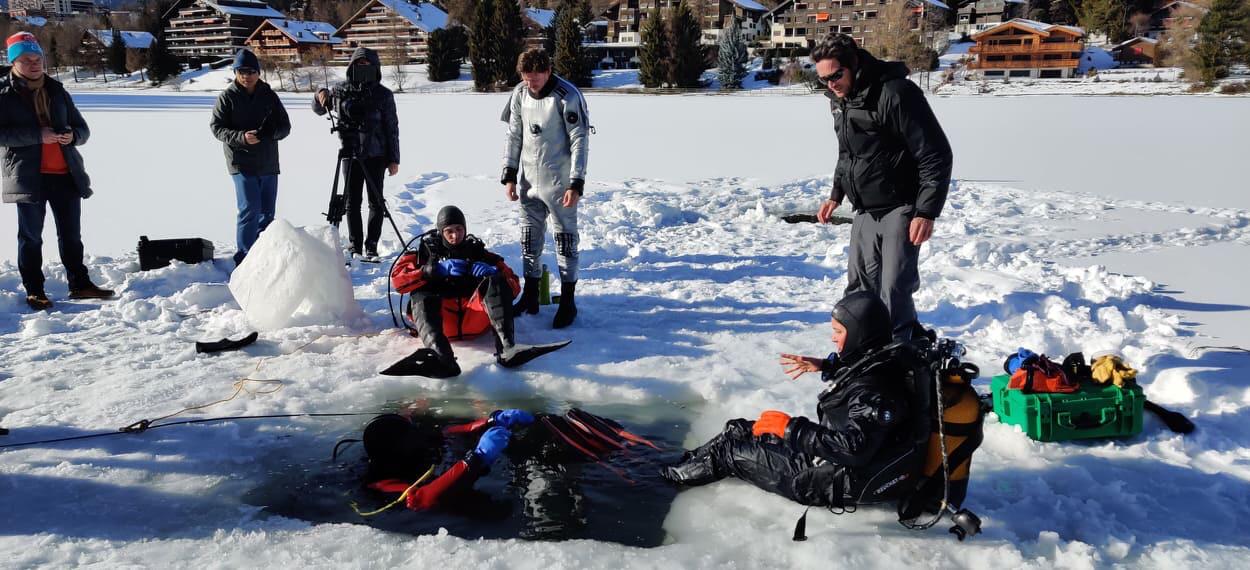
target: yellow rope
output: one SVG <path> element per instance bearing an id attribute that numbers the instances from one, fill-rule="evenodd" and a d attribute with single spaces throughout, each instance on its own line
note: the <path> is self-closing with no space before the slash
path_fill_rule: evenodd
<path id="1" fill-rule="evenodd" d="M 350 504 L 354 511 L 361 517 L 370 517 L 381 513 L 403 502 L 410 493 L 433 475 L 436 467 L 432 465 L 426 473 L 409 487 L 396 499 L 390 503 L 376 510 L 368 512 L 361 512 L 358 507 L 357 503 L 353 501 Z"/>

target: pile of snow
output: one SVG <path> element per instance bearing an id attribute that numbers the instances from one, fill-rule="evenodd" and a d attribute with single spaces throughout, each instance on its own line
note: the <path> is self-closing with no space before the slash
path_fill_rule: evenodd
<path id="1" fill-rule="evenodd" d="M 364 315 L 353 295 L 352 283 L 344 267 L 344 257 L 340 247 L 337 229 L 330 226 L 311 228 L 295 228 L 284 219 L 276 219 L 260 236 L 242 264 L 233 271 L 228 287 L 250 323 L 259 330 L 269 331 L 298 326 L 331 325 L 359 326 Z"/>

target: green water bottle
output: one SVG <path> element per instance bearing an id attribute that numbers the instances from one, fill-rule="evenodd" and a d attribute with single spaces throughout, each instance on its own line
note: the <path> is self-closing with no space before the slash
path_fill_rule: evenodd
<path id="1" fill-rule="evenodd" d="M 540 305 L 550 305 L 552 301 L 550 293 L 550 274 L 547 265 L 543 263 L 542 270 L 542 274 L 539 287 L 539 301 Z"/>

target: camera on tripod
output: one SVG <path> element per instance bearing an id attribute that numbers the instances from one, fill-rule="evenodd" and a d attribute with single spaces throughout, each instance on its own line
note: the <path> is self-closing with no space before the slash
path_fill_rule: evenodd
<path id="1" fill-rule="evenodd" d="M 370 100 L 370 91 L 367 86 L 353 83 L 347 83 L 335 89 L 330 95 L 330 107 L 334 111 L 329 115 L 333 123 L 331 131 L 339 134 L 346 142 L 346 137 L 365 133 L 373 126 L 369 124 Z"/>

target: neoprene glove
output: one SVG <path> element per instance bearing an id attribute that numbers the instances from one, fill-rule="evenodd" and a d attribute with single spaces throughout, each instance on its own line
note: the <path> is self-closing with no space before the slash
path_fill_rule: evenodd
<path id="1" fill-rule="evenodd" d="M 472 275 L 476 277 L 485 277 L 493 275 L 499 272 L 497 268 L 485 262 L 478 261 L 473 263 L 471 269 Z"/>
<path id="2" fill-rule="evenodd" d="M 462 259 L 445 259 L 438 262 L 441 274 L 456 277 L 461 277 L 469 274 L 469 265 L 467 261 Z"/>
<path id="3" fill-rule="evenodd" d="M 493 412 L 490 417 L 491 425 L 500 426 L 504 428 L 511 429 L 527 427 L 535 421 L 535 417 L 527 411 L 516 409 L 506 409 Z"/>
<path id="4" fill-rule="evenodd" d="M 507 447 L 512 433 L 507 428 L 495 426 L 488 429 L 480 438 L 474 452 L 486 465 L 492 464 Z"/>
<path id="5" fill-rule="evenodd" d="M 1014 374 L 1016 370 L 1020 368 L 1023 364 L 1037 357 L 1034 352 L 1026 348 L 1020 347 L 1016 353 L 1008 357 L 1004 365 L 1005 371 L 1009 374 Z"/>
<path id="6" fill-rule="evenodd" d="M 785 431 L 791 419 L 789 415 L 779 411 L 773 410 L 768 410 L 761 413 L 760 417 L 756 420 L 753 426 L 753 436 L 760 437 L 768 433 L 782 439 L 785 437 Z"/>

